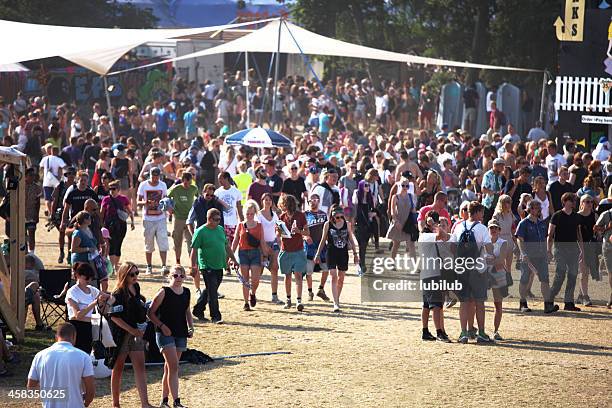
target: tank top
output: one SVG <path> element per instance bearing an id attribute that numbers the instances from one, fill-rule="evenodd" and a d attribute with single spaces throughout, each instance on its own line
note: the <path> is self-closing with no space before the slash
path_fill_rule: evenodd
<path id="1" fill-rule="evenodd" d="M 126 158 L 120 159 L 119 158 L 116 160 L 115 173 L 116 178 L 121 179 L 128 176 L 129 168 L 129 159 Z"/>
<path id="2" fill-rule="evenodd" d="M 159 318 L 171 331 L 173 337 L 187 337 L 187 322 L 185 314 L 190 302 L 190 290 L 184 286 L 182 294 L 178 295 L 169 287 L 164 287 L 164 299 L 158 309 Z M 157 326 L 156 331 L 161 333 L 161 329 Z"/>
<path id="3" fill-rule="evenodd" d="M 258 214 L 258 219 L 263 229 L 264 242 L 272 242 L 276 240 L 276 223 L 278 220 L 278 216 L 272 211 L 273 216 L 269 222 L 266 218 L 262 213 Z"/>
<path id="4" fill-rule="evenodd" d="M 549 217 L 549 205 L 548 194 L 546 194 L 546 198 L 544 200 L 540 199 L 536 193 L 534 193 L 533 200 L 537 202 L 541 203 L 542 213 L 542 219 L 545 220 Z"/>
<path id="5" fill-rule="evenodd" d="M 341 228 L 337 228 L 333 222 L 330 222 L 327 240 L 328 240 L 328 250 L 339 250 L 348 251 L 348 229 L 346 220 Z"/>

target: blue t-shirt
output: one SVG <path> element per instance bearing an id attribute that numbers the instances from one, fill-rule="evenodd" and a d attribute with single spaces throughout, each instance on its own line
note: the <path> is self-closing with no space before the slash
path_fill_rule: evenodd
<path id="1" fill-rule="evenodd" d="M 169 117 L 168 112 L 164 109 L 162 108 L 156 112 L 156 129 L 157 133 L 163 133 L 168 131 L 168 126 L 169 122 L 168 121 Z"/>
<path id="2" fill-rule="evenodd" d="M 90 237 L 82 231 L 77 229 L 73 232 L 72 236 L 73 242 L 75 237 L 79 237 L 80 241 L 79 248 L 93 247 L 97 247 L 97 241 L 94 236 Z M 89 262 L 88 254 L 87 252 L 79 253 L 74 253 L 74 251 L 71 255 L 71 261 L 73 265 L 76 262 L 85 262 L 85 263 Z"/>
<path id="3" fill-rule="evenodd" d="M 322 133 L 328 133 L 330 130 L 329 116 L 325 113 L 320 113 L 319 116 L 319 132 Z"/>
<path id="4" fill-rule="evenodd" d="M 185 126 L 185 133 L 190 134 L 195 133 L 197 130 L 195 122 L 196 116 L 196 112 L 192 110 L 187 112 L 183 115 L 183 118 Z"/>
<path id="5" fill-rule="evenodd" d="M 519 222 L 515 235 L 523 239 L 526 244 L 526 255 L 535 258 L 541 258 L 546 256 L 547 250 L 546 244 L 547 230 L 547 224 L 542 219 L 534 223 L 527 217 Z"/>
<path id="6" fill-rule="evenodd" d="M 177 117 L 177 115 L 175 111 L 170 111 L 172 112 L 168 112 L 168 118 L 171 123 L 171 124 L 168 125 L 168 131 L 175 131 L 175 125 Z"/>

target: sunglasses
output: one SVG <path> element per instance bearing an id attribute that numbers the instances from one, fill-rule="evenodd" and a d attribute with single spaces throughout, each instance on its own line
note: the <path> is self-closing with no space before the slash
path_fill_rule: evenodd
<path id="1" fill-rule="evenodd" d="M 402 188 L 409 188 L 410 187 L 409 184 L 402 184 L 402 186 L 401 184 Z"/>
<path id="2" fill-rule="evenodd" d="M 115 187 L 110 187 L 109 189 L 110 191 L 114 191 L 118 189 Z"/>
<path id="3" fill-rule="evenodd" d="M 185 275 L 183 274 L 173 274 L 172 277 L 175 278 L 175 279 L 180 277 L 182 279 L 186 278 L 185 277 Z"/>
<path id="4" fill-rule="evenodd" d="M 133 272 L 130 272 L 128 275 L 133 278 L 138 276 L 139 275 L 139 271 L 137 270 Z"/>
<path id="5" fill-rule="evenodd" d="M 291 167 L 291 170 L 298 170 L 298 168 L 296 167 Z"/>
<path id="6" fill-rule="evenodd" d="M 339 220 L 343 219 L 343 216 L 339 215 L 333 217 L 337 220 Z"/>
<path id="7" fill-rule="evenodd" d="M 214 194 L 205 194 L 205 198 L 210 199 L 212 198 Z"/>

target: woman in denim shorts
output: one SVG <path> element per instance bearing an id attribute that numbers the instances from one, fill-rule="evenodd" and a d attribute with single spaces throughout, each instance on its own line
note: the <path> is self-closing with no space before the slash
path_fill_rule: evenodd
<path id="1" fill-rule="evenodd" d="M 262 269 L 262 254 L 268 252 L 267 245 L 263 239 L 264 237 L 262 225 L 257 220 L 257 214 L 260 208 L 255 200 L 248 200 L 243 208 L 243 213 L 245 221 L 238 225 L 232 246 L 232 251 L 238 249 L 240 268 L 241 274 L 245 281 L 250 283 L 250 291 L 248 286 L 243 284 L 244 311 L 250 311 L 252 307 L 256 307 L 256 294 Z"/>
<path id="2" fill-rule="evenodd" d="M 165 360 L 162 382 L 162 400 L 161 407 L 170 407 L 168 397 L 171 392 L 174 401 L 173 407 L 182 407 L 178 392 L 178 369 L 181 353 L 186 350 L 187 338 L 193 337 L 193 319 L 190 308 L 190 290 L 182 285 L 186 275 L 183 266 L 177 265 L 171 268 L 169 276 L 170 285 L 162 287 L 156 295 L 148 312 L 148 317 L 156 328 L 156 342 Z"/>
<path id="3" fill-rule="evenodd" d="M 271 273 L 271 285 L 272 297 L 271 302 L 279 304 L 284 303 L 279 300 L 277 293 L 278 287 L 278 272 L 279 268 L 278 261 L 278 254 L 280 249 L 276 234 L 276 226 L 279 219 L 277 214 L 273 208 L 273 196 L 269 193 L 263 193 L 261 200 L 263 207 L 259 212 L 258 217 L 258 221 L 262 224 L 264 239 L 269 250 L 267 254 L 264 254 L 264 262 L 262 266 L 262 274 L 263 272 L 263 267 L 267 267 Z"/>

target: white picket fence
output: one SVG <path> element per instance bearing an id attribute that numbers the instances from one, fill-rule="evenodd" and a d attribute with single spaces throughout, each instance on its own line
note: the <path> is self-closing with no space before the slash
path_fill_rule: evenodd
<path id="1" fill-rule="evenodd" d="M 604 112 L 610 111 L 610 90 L 604 92 L 603 88 L 600 84 L 600 80 L 605 78 L 596 78 L 574 77 L 563 76 L 561 77 L 556 77 L 555 108 L 558 111 Z"/>

